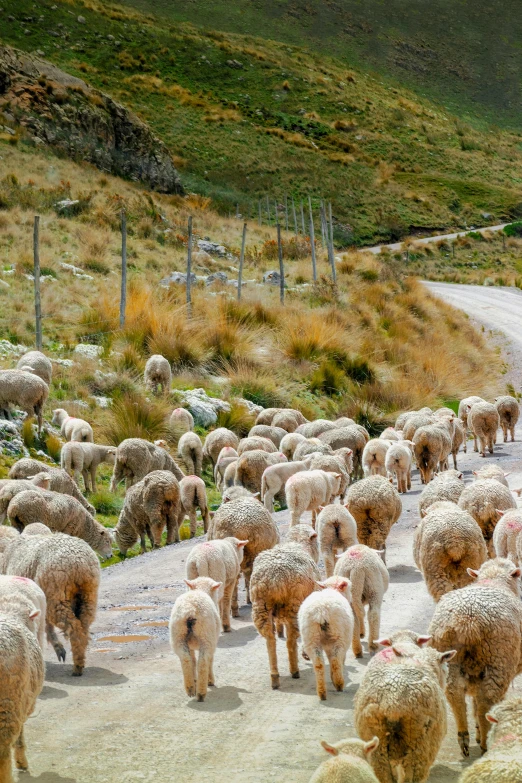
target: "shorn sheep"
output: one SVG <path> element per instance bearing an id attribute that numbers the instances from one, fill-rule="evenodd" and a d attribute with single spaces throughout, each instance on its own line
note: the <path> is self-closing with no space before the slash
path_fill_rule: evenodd
<path id="1" fill-rule="evenodd" d="M 79 489 L 78 486 L 65 470 L 47 464 L 31 458 L 22 458 L 15 463 L 11 468 L 8 474 L 8 478 L 18 480 L 32 477 L 44 471 L 50 474 L 51 481 L 48 490 L 65 494 L 70 495 L 80 502 L 89 512 L 93 517 L 96 513 L 95 508 L 88 502 Z"/>
<path id="2" fill-rule="evenodd" d="M 185 466 L 188 475 L 195 475 L 201 477 L 203 458 L 203 447 L 199 436 L 193 432 L 187 432 L 182 435 L 178 442 L 178 455 L 182 460 Z"/>
<path id="3" fill-rule="evenodd" d="M 379 438 L 368 441 L 364 448 L 362 456 L 362 464 L 365 477 L 372 475 L 379 475 L 386 476 L 387 472 L 385 466 L 386 454 L 392 442 Z"/>
<path id="4" fill-rule="evenodd" d="M 290 477 L 286 483 L 285 488 L 288 508 L 291 516 L 291 525 L 299 524 L 302 514 L 306 511 L 312 511 L 312 524 L 315 526 L 317 512 L 320 507 L 332 503 L 340 491 L 341 473 L 333 473 L 321 470 L 310 470 L 297 473 Z"/>
<path id="5" fill-rule="evenodd" d="M 261 493 L 262 477 L 265 470 L 268 466 L 287 461 L 286 457 L 280 452 L 269 453 L 260 449 L 256 449 L 251 451 L 247 451 L 239 457 L 236 464 L 235 477 L 235 484 L 244 487 L 253 493 Z"/>
<path id="6" fill-rule="evenodd" d="M 504 442 L 508 441 L 508 432 L 511 436 L 511 441 L 515 441 L 515 428 L 520 416 L 520 410 L 518 400 L 511 396 L 499 396 L 495 400 L 495 406 L 499 415 L 500 425 L 503 432 Z"/>
<path id="7" fill-rule="evenodd" d="M 114 492 L 119 482 L 125 479 L 127 490 L 151 472 L 159 470 L 169 470 L 178 481 L 183 478 L 183 474 L 173 459 L 163 446 L 138 438 L 130 438 L 121 442 L 117 448 L 116 459 L 109 489 Z"/>
<path id="8" fill-rule="evenodd" d="M 339 504 L 330 504 L 320 509 L 316 523 L 319 545 L 325 568 L 327 578 L 333 576 L 336 555 L 343 552 L 350 547 L 357 543 L 357 528 L 355 520 L 347 508 Z"/>
<path id="9" fill-rule="evenodd" d="M 160 386 L 163 394 L 169 393 L 172 381 L 172 373 L 170 365 L 167 359 L 161 355 L 156 354 L 149 357 L 146 363 L 144 373 L 144 380 L 145 386 L 151 390 L 154 394 L 158 394 Z"/>
<path id="10" fill-rule="evenodd" d="M 66 441 L 73 441 L 94 442 L 94 435 L 91 425 L 86 421 L 82 419 L 70 416 L 65 409 L 53 409 L 52 424 L 59 427 L 62 435 Z"/>
<path id="11" fill-rule="evenodd" d="M 266 508 L 271 512 L 274 510 L 274 497 L 283 490 L 288 479 L 296 473 L 309 469 L 311 458 L 310 456 L 301 461 L 296 461 L 280 463 L 266 467 L 262 475 L 260 496 Z"/>
<path id="12" fill-rule="evenodd" d="M 468 406 L 468 423 L 473 433 L 475 441 L 478 445 L 480 456 L 486 457 L 486 449 L 493 455 L 497 432 L 500 425 L 500 416 L 495 405 L 485 402 L 478 402 Z"/>
<path id="13" fill-rule="evenodd" d="M 39 377 L 21 370 L 0 370 L 0 412 L 4 411 L 8 419 L 10 404 L 26 412 L 28 416 L 37 418 L 39 435 L 43 426 L 43 409 L 49 393 L 49 386 Z"/>
<path id="14" fill-rule="evenodd" d="M 169 471 L 158 470 L 150 472 L 140 481 L 128 490 L 115 530 L 115 541 L 122 555 L 126 554 L 139 538 L 142 554 L 146 551 L 146 533 L 154 548 L 160 547 L 163 530 L 167 528 L 167 545 L 179 540 L 178 519 L 180 512 L 180 486 L 175 476 Z"/>
<path id="15" fill-rule="evenodd" d="M 52 380 L 52 365 L 51 360 L 40 351 L 34 350 L 22 355 L 17 364 L 16 369 L 27 371 L 29 371 L 41 378 L 49 387 Z"/>
<path id="16" fill-rule="evenodd" d="M 472 516 L 481 528 L 488 551 L 490 557 L 494 557 L 493 535 L 495 527 L 500 517 L 498 512 L 516 508 L 516 503 L 509 489 L 495 479 L 485 479 L 477 481 L 466 487 L 459 498 L 458 505 Z"/>
<path id="17" fill-rule="evenodd" d="M 64 444 L 61 451 L 61 467 L 69 473 L 75 479 L 77 484 L 79 484 L 79 476 L 82 475 L 84 482 L 85 490 L 95 492 L 96 490 L 96 473 L 98 468 L 101 463 L 106 463 L 113 466 L 116 458 L 116 447 L 75 441 L 71 441 Z"/>
<path id="18" fill-rule="evenodd" d="M 196 536 L 197 526 L 196 508 L 199 508 L 203 522 L 204 532 L 208 531 L 210 520 L 210 516 L 207 501 L 206 488 L 203 480 L 199 477 L 194 475 L 186 476 L 179 482 L 180 492 L 180 509 L 177 524 L 178 531 L 182 524 L 186 515 L 188 515 L 190 522 L 190 538 Z"/>
<path id="19" fill-rule="evenodd" d="M 310 779 L 310 783 L 379 783 L 373 771 L 370 763 L 371 755 L 379 743 L 379 739 L 375 737 L 368 743 L 358 739 L 346 739 L 334 744 L 329 743 L 323 740 L 321 744 L 325 751 L 332 757 L 323 762 Z"/>
<path id="20" fill-rule="evenodd" d="M 398 491 L 400 493 L 405 493 L 411 489 L 411 475 L 413 442 L 403 440 L 401 441 L 392 442 L 386 452 L 385 459 L 385 467 L 386 475 L 392 480 L 396 478 Z"/>
<path id="21" fill-rule="evenodd" d="M 522 779 L 522 696 L 511 696 L 493 707 L 486 715 L 488 722 L 492 724 L 488 737 L 488 753 L 482 758 L 477 760 L 472 766 L 465 770 L 459 780 L 460 783 L 520 783 Z"/>
<path id="22" fill-rule="evenodd" d="M 391 528 L 399 519 L 402 509 L 402 504 L 399 494 L 386 478 L 377 475 L 365 478 L 350 487 L 346 495 L 346 506 L 356 520 L 358 542 L 377 550 L 386 550 L 386 540 Z M 382 558 L 385 559 L 385 551 Z"/>

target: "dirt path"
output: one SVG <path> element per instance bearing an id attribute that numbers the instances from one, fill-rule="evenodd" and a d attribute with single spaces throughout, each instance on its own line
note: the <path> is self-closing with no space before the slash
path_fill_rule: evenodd
<path id="1" fill-rule="evenodd" d="M 409 237 L 419 244 L 426 244 L 443 240 L 453 241 L 458 238 L 467 235 L 471 230 L 479 233 L 488 232 L 497 232 L 502 230 L 508 224 L 501 224 L 494 226 L 489 226 L 476 229 L 470 229 L 458 232 L 420 238 Z M 392 251 L 402 250 L 403 241 L 399 242 L 371 247 L 361 248 L 361 251 L 369 252 L 375 254 L 379 254 L 384 249 Z"/>

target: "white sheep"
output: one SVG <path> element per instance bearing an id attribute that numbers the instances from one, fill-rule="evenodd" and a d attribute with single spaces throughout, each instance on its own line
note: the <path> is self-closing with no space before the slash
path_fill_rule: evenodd
<path id="1" fill-rule="evenodd" d="M 505 511 L 497 510 L 500 519 L 496 525 L 493 534 L 493 545 L 497 557 L 508 558 L 517 565 L 522 566 L 517 549 L 518 544 L 518 540 L 522 531 L 522 510 L 517 508 Z M 518 547 L 519 551 L 522 547 Z"/>
<path id="2" fill-rule="evenodd" d="M 385 440 L 398 442 L 398 441 L 402 440 L 402 433 L 393 427 L 387 427 L 379 436 L 379 438 Z"/>
<path id="3" fill-rule="evenodd" d="M 444 422 L 435 420 L 435 423 L 419 427 L 415 432 L 412 439 L 415 459 L 420 472 L 422 483 L 428 484 L 438 470 L 448 470 L 447 460 L 452 448 L 452 438 Z"/>
<path id="4" fill-rule="evenodd" d="M 235 478 L 235 471 L 229 470 L 227 479 L 228 483 L 225 483 L 225 474 L 229 465 L 237 463 L 238 453 L 236 449 L 230 446 L 225 446 L 220 451 L 214 467 L 214 481 L 216 485 L 216 489 L 220 490 L 224 487 L 233 485 Z"/>
<path id="5" fill-rule="evenodd" d="M 305 551 L 310 555 L 316 564 L 319 562 L 319 557 L 318 534 L 311 525 L 305 524 L 300 524 L 289 527 L 285 537 L 284 543 L 295 543 L 300 544 Z"/>
<path id="6" fill-rule="evenodd" d="M 467 453 L 466 437 L 467 433 L 461 420 L 457 418 L 458 419 L 454 419 L 454 433 L 452 439 L 452 453 L 454 466 L 454 470 L 458 468 L 457 461 L 457 456 L 462 445 L 464 453 Z"/>
<path id="7" fill-rule="evenodd" d="M 341 473 L 341 478 L 339 492 L 340 499 L 343 499 L 350 483 L 350 475 L 353 468 L 353 464 L 350 457 L 344 458 L 343 454 L 352 453 L 350 449 L 341 449 L 331 455 L 323 454 L 313 454 L 308 456 L 311 457 L 309 465 L 309 470 L 322 470 L 333 473 Z M 346 468 L 348 463 L 350 469 Z"/>
<path id="8" fill-rule="evenodd" d="M 465 432 L 467 437 L 468 428 L 469 429 L 468 425 L 468 418 L 469 406 L 470 406 L 476 403 L 485 402 L 485 400 L 478 396 L 471 396 L 461 400 L 459 403 L 458 412 L 458 417 L 461 421 L 464 427 Z M 477 451 L 477 443 L 475 438 L 474 447 L 474 451 Z"/>
<path id="9" fill-rule="evenodd" d="M 495 479 L 508 488 L 509 485 L 506 479 L 510 474 L 510 472 L 506 472 L 498 465 L 490 463 L 485 465 L 481 468 L 473 471 L 473 475 L 477 480 L 488 479 Z"/>
<path id="10" fill-rule="evenodd" d="M 244 453 L 237 459 L 234 483 L 247 489 L 253 493 L 260 493 L 263 473 L 268 466 L 287 462 L 286 457 L 280 452 L 269 453 L 259 449 L 255 449 Z"/>
<path id="11" fill-rule="evenodd" d="M 419 511 L 421 518 L 425 516 L 430 506 L 437 502 L 444 501 L 450 501 L 454 503 L 458 503 L 461 495 L 465 488 L 463 474 L 459 471 L 451 469 L 440 473 L 428 484 L 424 488 L 419 499 Z"/>
<path id="12" fill-rule="evenodd" d="M 51 479 L 49 487 L 50 491 L 58 492 L 64 494 L 70 495 L 80 502 L 93 517 L 96 513 L 95 508 L 86 499 L 81 492 L 78 486 L 65 470 L 57 467 L 53 467 L 43 462 L 30 458 L 22 458 L 15 463 L 11 468 L 8 474 L 8 478 L 17 480 L 24 479 L 29 479 L 42 472 L 48 473 Z"/>
<path id="13" fill-rule="evenodd" d="M 114 533 L 116 544 L 124 556 L 139 538 L 143 554 L 146 550 L 146 533 L 155 549 L 161 545 L 162 534 L 166 526 L 167 532 L 167 545 L 179 540 L 178 519 L 180 515 L 180 486 L 175 476 L 168 470 L 156 470 L 149 473 L 140 481 L 128 490 Z"/>
<path id="14" fill-rule="evenodd" d="M 279 446 L 280 450 L 289 460 L 293 459 L 293 455 L 296 448 L 299 443 L 306 441 L 306 438 L 301 433 L 293 432 L 294 433 L 289 433 L 283 437 L 281 441 Z"/>
<path id="15" fill-rule="evenodd" d="M 169 420 L 169 428 L 175 436 L 178 436 L 184 432 L 186 432 L 194 430 L 194 419 L 191 413 L 187 409 L 181 408 L 175 408 L 171 414 Z"/>
<path id="16" fill-rule="evenodd" d="M 341 473 L 332 473 L 320 470 L 298 472 L 287 480 L 285 487 L 288 508 L 291 515 L 291 525 L 298 524 L 304 511 L 312 511 L 312 520 L 314 527 L 318 508 L 331 503 L 340 492 Z"/>
<path id="17" fill-rule="evenodd" d="M 54 409 L 51 423 L 56 426 L 60 427 L 61 435 L 68 441 L 75 440 L 73 441 L 94 442 L 94 436 L 92 427 L 88 422 L 82 419 L 70 416 L 65 409 Z"/>
<path id="18" fill-rule="evenodd" d="M 74 440 L 64 444 L 61 451 L 61 467 L 65 470 L 75 479 L 78 486 L 80 473 L 83 477 L 85 490 L 95 492 L 96 490 L 96 473 L 98 468 L 101 463 L 106 463 L 113 466 L 116 459 L 116 447 L 96 444 L 88 442 L 82 442 Z"/>
<path id="19" fill-rule="evenodd" d="M 380 438 L 370 440 L 365 446 L 362 455 L 362 465 L 365 477 L 372 475 L 378 475 L 387 476 L 385 465 L 386 454 L 392 442 Z"/>
<path id="20" fill-rule="evenodd" d="M 499 415 L 500 425 L 502 429 L 505 443 L 508 439 L 508 433 L 511 434 L 511 441 L 515 441 L 515 427 L 520 416 L 520 410 L 518 400 L 512 396 L 506 395 L 495 398 L 495 406 Z"/>
<path id="21" fill-rule="evenodd" d="M 247 451 L 260 450 L 270 453 L 274 453 L 278 451 L 277 447 L 274 445 L 273 441 L 268 438 L 257 436 L 249 436 L 240 440 L 237 450 L 238 457 Z"/>
<path id="22" fill-rule="evenodd" d="M 254 436 L 260 436 L 271 440 L 278 449 L 282 438 L 286 436 L 287 431 L 281 427 L 268 426 L 264 425 L 256 425 L 250 429 L 248 435 L 249 437 Z"/>
<path id="23" fill-rule="evenodd" d="M 239 437 L 233 432 L 225 427 L 221 427 L 208 433 L 205 439 L 203 450 L 203 457 L 204 461 L 210 461 L 213 467 L 223 447 L 230 446 L 237 450 L 239 443 Z"/>
<path id="24" fill-rule="evenodd" d="M 23 611 L 18 615 L 29 630 L 33 632 L 43 652 L 45 635 L 46 599 L 43 590 L 31 579 L 24 577 L 0 574 L 0 613 L 12 613 L 11 609 L 17 610 L 20 605 Z"/>
<path id="25" fill-rule="evenodd" d="M 332 757 L 321 764 L 312 777 L 309 783 L 379 783 L 370 765 L 370 759 L 371 755 L 379 743 L 378 737 L 374 737 L 371 741 L 367 742 L 357 739 L 346 739 L 334 744 L 329 743 L 323 740 L 321 744 L 327 753 Z"/>
<path id="26" fill-rule="evenodd" d="M 488 737 L 488 752 L 470 767 L 464 771 L 459 779 L 460 783 L 519 783 L 522 779 L 522 697 L 514 695 L 502 701 L 494 706 L 486 715 L 488 722 L 492 724 Z"/>
<path id="27" fill-rule="evenodd" d="M 494 557 L 493 535 L 495 527 L 500 517 L 498 512 L 517 508 L 516 503 L 509 489 L 495 479 L 484 479 L 473 482 L 465 488 L 459 498 L 458 505 L 464 510 L 469 512 L 481 528 L 490 557 Z"/>
<path id="28" fill-rule="evenodd" d="M 172 381 L 172 373 L 170 365 L 167 359 L 161 355 L 156 354 L 149 357 L 146 363 L 144 373 L 144 380 L 145 386 L 151 390 L 155 394 L 157 394 L 161 385 L 163 395 L 169 393 Z"/>
<path id="29" fill-rule="evenodd" d="M 396 442 L 392 442 L 385 455 L 385 469 L 388 476 L 392 481 L 396 476 L 398 492 L 405 493 L 411 489 L 411 479 L 412 457 L 413 445 L 412 441 L 401 440 Z"/>
<path id="30" fill-rule="evenodd" d="M 48 490 L 50 485 L 50 476 L 42 472 L 31 478 L 26 480 L 4 480 L 0 481 L 0 524 L 3 524 L 6 518 L 9 504 L 15 495 L 26 490 Z"/>
<path id="31" fill-rule="evenodd" d="M 52 364 L 49 358 L 45 356 L 42 352 L 35 350 L 26 353 L 21 356 L 17 364 L 16 369 L 31 372 L 39 377 L 49 386 L 51 385 L 52 377 Z"/>
<path id="32" fill-rule="evenodd" d="M 196 475 L 186 476 L 179 482 L 180 492 L 180 505 L 177 523 L 178 531 L 182 524 L 187 514 L 190 521 L 190 538 L 196 536 L 197 524 L 196 509 L 199 508 L 201 513 L 205 534 L 209 526 L 210 518 L 204 481 Z"/>
<path id="33" fill-rule="evenodd" d="M 329 504 L 320 509 L 316 523 L 319 545 L 325 568 L 327 578 L 333 576 L 334 572 L 336 554 L 342 552 L 357 543 L 357 528 L 355 520 L 347 508 L 338 504 Z"/>
<path id="34" fill-rule="evenodd" d="M 201 477 L 203 458 L 203 447 L 200 438 L 195 432 L 190 431 L 183 434 L 178 441 L 178 455 L 182 460 L 185 466 L 188 475 L 193 475 Z"/>
<path id="35" fill-rule="evenodd" d="M 283 490 L 288 479 L 293 475 L 299 472 L 308 470 L 310 466 L 311 454 L 308 457 L 301 461 L 295 461 L 270 465 L 263 471 L 261 483 L 261 498 L 266 508 L 272 513 L 274 509 L 274 497 Z"/>
<path id="36" fill-rule="evenodd" d="M 149 473 L 153 471 L 164 470 L 170 471 L 179 482 L 184 475 L 166 449 L 166 445 L 163 440 L 153 443 L 140 438 L 129 438 L 121 442 L 117 448 L 116 459 L 110 485 L 110 491 L 115 492 L 118 483 L 125 478 L 126 490 L 141 480 Z"/>
<path id="37" fill-rule="evenodd" d="M 362 479 L 351 486 L 346 495 L 346 506 L 357 522 L 357 537 L 359 542 L 377 550 L 383 550 L 383 561 L 385 561 L 386 540 L 392 525 L 398 521 L 402 510 L 402 503 L 397 490 L 383 476 L 376 475 Z"/>
<path id="38" fill-rule="evenodd" d="M 49 387 L 39 376 L 19 370 L 0 370 L 0 413 L 3 409 L 9 419 L 9 406 L 13 405 L 25 411 L 29 417 L 36 416 L 38 424 L 38 432 L 41 433 L 43 425 L 43 409 L 49 393 Z"/>
<path id="39" fill-rule="evenodd" d="M 478 441 L 480 456 L 486 457 L 486 448 L 493 455 L 497 432 L 500 425 L 500 417 L 495 405 L 485 402 L 478 402 L 468 406 L 467 410 L 468 418 L 468 423 L 474 435 L 475 447 L 475 452 L 477 449 L 476 445 Z"/>

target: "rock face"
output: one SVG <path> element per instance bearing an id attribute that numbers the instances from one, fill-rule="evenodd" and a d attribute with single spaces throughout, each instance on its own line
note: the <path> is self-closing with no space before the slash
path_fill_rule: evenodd
<path id="1" fill-rule="evenodd" d="M 183 194 L 183 188 L 167 148 L 151 131 L 148 126 L 124 107 L 103 93 L 94 89 L 82 80 L 69 75 L 43 59 L 8 47 L 0 46 L 0 112 L 5 111 L 27 130 L 37 144 L 44 144 L 58 149 L 72 159 L 88 161 L 104 171 L 143 183 L 150 189 L 165 193 Z"/>

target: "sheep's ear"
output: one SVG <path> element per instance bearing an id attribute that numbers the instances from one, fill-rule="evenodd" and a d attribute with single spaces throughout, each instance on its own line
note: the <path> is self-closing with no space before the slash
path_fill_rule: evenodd
<path id="1" fill-rule="evenodd" d="M 423 646 L 427 644 L 431 640 L 431 636 L 429 635 L 419 635 L 417 638 L 417 645 L 419 646 Z"/>
<path id="2" fill-rule="evenodd" d="M 478 475 L 478 471 L 477 470 L 473 470 L 473 475 L 477 476 Z"/>
<path id="3" fill-rule="evenodd" d="M 34 609 L 29 615 L 29 619 L 31 620 L 35 620 L 40 614 L 40 610 L 38 609 Z"/>
<path id="4" fill-rule="evenodd" d="M 470 568 L 465 569 L 467 570 L 468 575 L 475 579 L 478 577 L 478 571 Z"/>
<path id="5" fill-rule="evenodd" d="M 312 539 L 317 538 L 318 535 L 316 531 L 313 531 L 310 535 L 310 540 L 314 540 Z"/>
<path id="6" fill-rule="evenodd" d="M 342 558 L 344 556 L 345 552 L 341 552 L 343 553 L 338 553 L 334 556 L 336 560 L 337 559 Z"/>
<path id="7" fill-rule="evenodd" d="M 464 478 L 463 477 L 463 473 L 461 472 L 459 472 L 458 477 L 460 479 Z"/>
<path id="8" fill-rule="evenodd" d="M 347 455 L 351 455 L 353 454 L 353 450 L 347 447 L 346 446 L 347 450 L 346 453 Z"/>
<path id="9" fill-rule="evenodd" d="M 522 488 L 515 488 L 517 489 L 513 489 L 512 492 L 520 497 L 522 493 Z"/>
<path id="10" fill-rule="evenodd" d="M 338 581 L 337 588 L 339 590 L 344 590 L 348 587 L 350 586 L 350 582 L 348 579 L 344 578 Z"/>
<path id="11" fill-rule="evenodd" d="M 337 756 L 339 754 L 339 750 L 334 746 L 326 742 L 327 741 L 321 740 L 321 744 L 325 751 L 333 756 Z"/>
<path id="12" fill-rule="evenodd" d="M 365 742 L 364 749 L 364 753 L 367 755 L 371 754 L 378 746 L 379 744 L 379 738 L 376 736 L 374 736 L 373 739 L 366 743 Z"/>
<path id="13" fill-rule="evenodd" d="M 257 492 L 253 494 L 254 499 L 255 498 L 259 498 L 260 496 L 260 492 Z"/>
<path id="14" fill-rule="evenodd" d="M 196 586 L 193 581 L 185 579 L 184 578 L 184 582 L 191 590 L 196 589 Z"/>
<path id="15" fill-rule="evenodd" d="M 504 477 L 507 478 L 510 474 L 511 476 L 512 471 L 507 471 L 509 472 L 504 472 Z"/>
<path id="16" fill-rule="evenodd" d="M 240 549 L 246 546 L 249 542 L 248 540 L 238 540 L 236 544 L 237 548 Z"/>
<path id="17" fill-rule="evenodd" d="M 222 585 L 222 582 L 214 582 L 211 587 L 211 590 L 214 591 L 218 590 Z"/>
<path id="18" fill-rule="evenodd" d="M 384 647 L 390 647 L 392 644 L 391 639 L 387 638 L 388 637 L 384 637 L 380 639 L 375 643 Z"/>
<path id="19" fill-rule="evenodd" d="M 447 663 L 451 661 L 455 656 L 458 652 L 455 650 L 451 650 L 440 654 L 439 659 L 441 663 Z"/>
<path id="20" fill-rule="evenodd" d="M 319 506 L 317 510 L 319 512 L 321 512 L 324 508 L 324 506 Z"/>
<path id="21" fill-rule="evenodd" d="M 498 723 L 498 719 L 491 713 L 487 713 L 486 716 L 485 716 L 488 721 L 493 724 L 497 724 Z"/>
<path id="22" fill-rule="evenodd" d="M 326 588 L 329 586 L 325 584 L 327 583 L 316 581 L 315 582 L 315 583 L 321 590 Z"/>
<path id="23" fill-rule="evenodd" d="M 505 510 L 495 509 L 496 513 L 501 517 L 507 512 Z"/>
<path id="24" fill-rule="evenodd" d="M 522 573 L 521 568 L 517 568 L 511 572 L 510 575 L 512 578 L 516 579 L 520 578 L 521 574 Z"/>
<path id="25" fill-rule="evenodd" d="M 338 479 L 342 478 L 342 474 L 340 473 L 335 473 L 332 475 L 336 478 L 340 478 Z"/>

